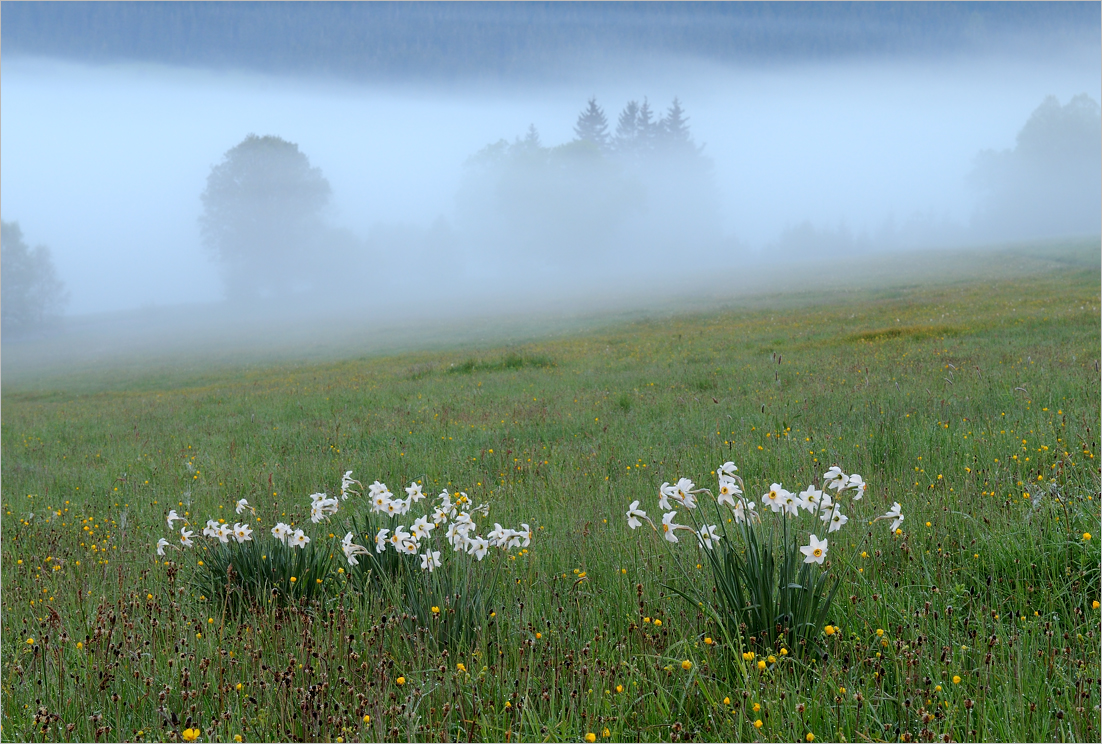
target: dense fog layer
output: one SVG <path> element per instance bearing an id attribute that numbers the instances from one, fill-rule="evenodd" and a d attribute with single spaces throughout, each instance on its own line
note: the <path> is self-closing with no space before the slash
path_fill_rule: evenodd
<path id="1" fill-rule="evenodd" d="M 75 315 L 184 303 L 247 302 L 293 296 L 318 306 L 357 301 L 391 313 L 403 303 L 498 292 L 515 299 L 619 282 L 654 288 L 667 276 L 706 276 L 715 269 L 891 250 L 1100 233 L 1099 73 L 1097 46 L 1060 55 L 1016 56 L 1011 49 L 974 56 L 847 59 L 737 64 L 678 57 L 603 67 L 561 83 L 365 83 L 316 75 L 279 75 L 133 62 L 88 64 L 24 55 L 3 59 L 0 164 L 5 223 L 17 222 L 28 245 L 48 245 Z M 285 149 L 288 166 L 326 185 L 287 201 L 247 207 L 211 190 L 214 169 L 251 134 Z M 650 144 L 633 144 L 631 126 L 616 134 L 627 106 L 651 110 Z M 595 142 L 579 134 L 579 118 L 592 99 L 605 116 L 607 141 Z M 675 98 L 680 107 L 678 135 L 661 140 Z M 210 228 L 212 212 L 223 209 L 237 237 Z M 272 184 L 285 176 L 260 174 L 257 181 Z"/>

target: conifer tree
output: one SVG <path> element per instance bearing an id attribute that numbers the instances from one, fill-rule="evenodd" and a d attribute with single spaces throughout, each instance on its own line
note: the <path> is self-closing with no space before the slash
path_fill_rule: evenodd
<path id="1" fill-rule="evenodd" d="M 597 103 L 593 96 L 588 102 L 587 107 L 579 115 L 574 130 L 577 140 L 591 142 L 603 150 L 607 149 L 609 145 L 608 123 L 603 111 Z"/>

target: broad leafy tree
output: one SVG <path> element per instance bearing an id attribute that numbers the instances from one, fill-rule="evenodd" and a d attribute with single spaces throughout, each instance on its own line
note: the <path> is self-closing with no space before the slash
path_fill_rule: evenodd
<path id="1" fill-rule="evenodd" d="M 212 168 L 202 195 L 203 212 L 200 221 L 203 244 L 222 265 L 231 300 L 260 295 L 282 295 L 294 290 L 301 278 L 311 273 L 311 258 L 320 250 L 324 235 L 321 216 L 331 197 L 330 185 L 318 168 L 311 166 L 307 157 L 295 144 L 274 136 L 261 137 L 251 134 L 225 154 L 222 162 Z"/>
<path id="2" fill-rule="evenodd" d="M 68 298 L 64 285 L 58 277 L 48 249 L 40 244 L 31 250 L 26 243 L 18 223 L 0 222 L 0 323 L 3 333 L 18 336 L 43 330 L 57 324 Z"/>

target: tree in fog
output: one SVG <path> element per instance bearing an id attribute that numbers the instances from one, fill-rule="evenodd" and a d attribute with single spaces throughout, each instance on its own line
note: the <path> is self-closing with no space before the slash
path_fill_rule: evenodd
<path id="1" fill-rule="evenodd" d="M 576 140 L 590 142 L 603 150 L 608 148 L 609 144 L 608 123 L 604 113 L 594 97 L 589 99 L 587 106 L 578 116 L 574 129 Z"/>
<path id="2" fill-rule="evenodd" d="M 31 250 L 25 242 L 18 223 L 0 222 L 0 325 L 5 334 L 19 335 L 48 328 L 59 320 L 68 298 L 64 285 L 57 276 L 48 248 L 40 245 Z"/>
<path id="3" fill-rule="evenodd" d="M 295 144 L 274 136 L 259 137 L 251 133 L 239 144 L 225 153 L 222 162 L 212 168 L 201 198 L 203 209 L 200 224 L 204 246 L 221 262 L 231 300 L 264 294 L 283 295 L 295 289 L 296 285 L 315 272 L 314 262 L 326 237 L 321 218 L 331 196 L 330 185 L 318 168 L 311 166 L 307 157 Z"/>
<path id="4" fill-rule="evenodd" d="M 1102 178 L 1100 172 L 1102 125 L 1099 104 L 1085 94 L 1079 94 L 1062 107 L 1054 96 L 1047 97 L 1033 113 L 1017 135 L 1015 149 L 1000 152 L 988 150 L 979 153 L 970 177 L 972 184 L 981 192 L 982 200 L 973 225 L 984 237 L 1001 239 L 1076 234 L 1098 234 L 1102 228 Z"/>

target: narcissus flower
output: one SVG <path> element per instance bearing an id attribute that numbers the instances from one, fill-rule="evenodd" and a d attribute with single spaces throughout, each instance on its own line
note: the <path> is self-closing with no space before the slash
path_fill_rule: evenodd
<path id="1" fill-rule="evenodd" d="M 236 502 L 236 513 L 239 515 L 243 513 L 244 511 L 253 509 L 252 508 L 244 497 Z"/>
<path id="2" fill-rule="evenodd" d="M 665 539 L 672 543 L 677 543 L 678 539 L 675 534 L 677 529 L 688 529 L 694 531 L 691 527 L 674 523 L 673 520 L 676 516 L 676 512 L 672 511 L 664 514 L 662 522 L 662 529 Z"/>
<path id="3" fill-rule="evenodd" d="M 288 544 L 292 547 L 303 548 L 310 542 L 310 538 L 306 536 L 302 529 L 298 529 L 288 539 Z"/>
<path id="4" fill-rule="evenodd" d="M 239 544 L 251 540 L 252 528 L 246 523 L 235 523 L 233 530 L 233 535 Z"/>
<path id="5" fill-rule="evenodd" d="M 291 526 L 284 523 L 280 522 L 271 530 L 272 535 L 286 545 L 288 539 L 293 533 Z"/>
<path id="6" fill-rule="evenodd" d="M 165 548 L 169 546 L 168 540 L 162 538 L 158 540 L 156 547 L 156 551 L 158 556 L 164 556 L 165 552 Z"/>
<path id="7" fill-rule="evenodd" d="M 885 514 L 879 517 L 875 521 L 890 519 L 894 520 L 890 527 L 890 532 L 895 533 L 899 527 L 900 524 L 904 521 L 904 517 L 901 513 L 901 506 L 898 502 L 894 502 L 892 508 Z"/>
<path id="8" fill-rule="evenodd" d="M 628 526 L 633 530 L 641 526 L 643 522 L 640 520 L 647 519 L 646 512 L 639 509 L 640 501 L 636 500 L 629 505 L 629 509 L 626 514 L 628 519 Z"/>
<path id="9" fill-rule="evenodd" d="M 706 547 L 710 550 L 713 549 L 713 543 L 722 538 L 717 532 L 715 525 L 703 525 L 699 533 L 699 541 L 701 545 Z"/>
<path id="10" fill-rule="evenodd" d="M 804 562 L 822 564 L 828 551 L 828 539 L 819 540 L 814 533 L 809 536 L 809 545 L 800 547 L 800 550 L 805 556 Z"/>
<path id="11" fill-rule="evenodd" d="M 189 531 L 185 528 L 181 528 L 181 532 L 180 541 L 183 546 L 188 548 L 193 547 L 194 543 L 191 539 L 194 533 L 191 531 Z"/>
<path id="12" fill-rule="evenodd" d="M 421 568 L 431 572 L 436 568 L 441 567 L 440 555 L 440 551 L 427 551 L 421 555 Z"/>

